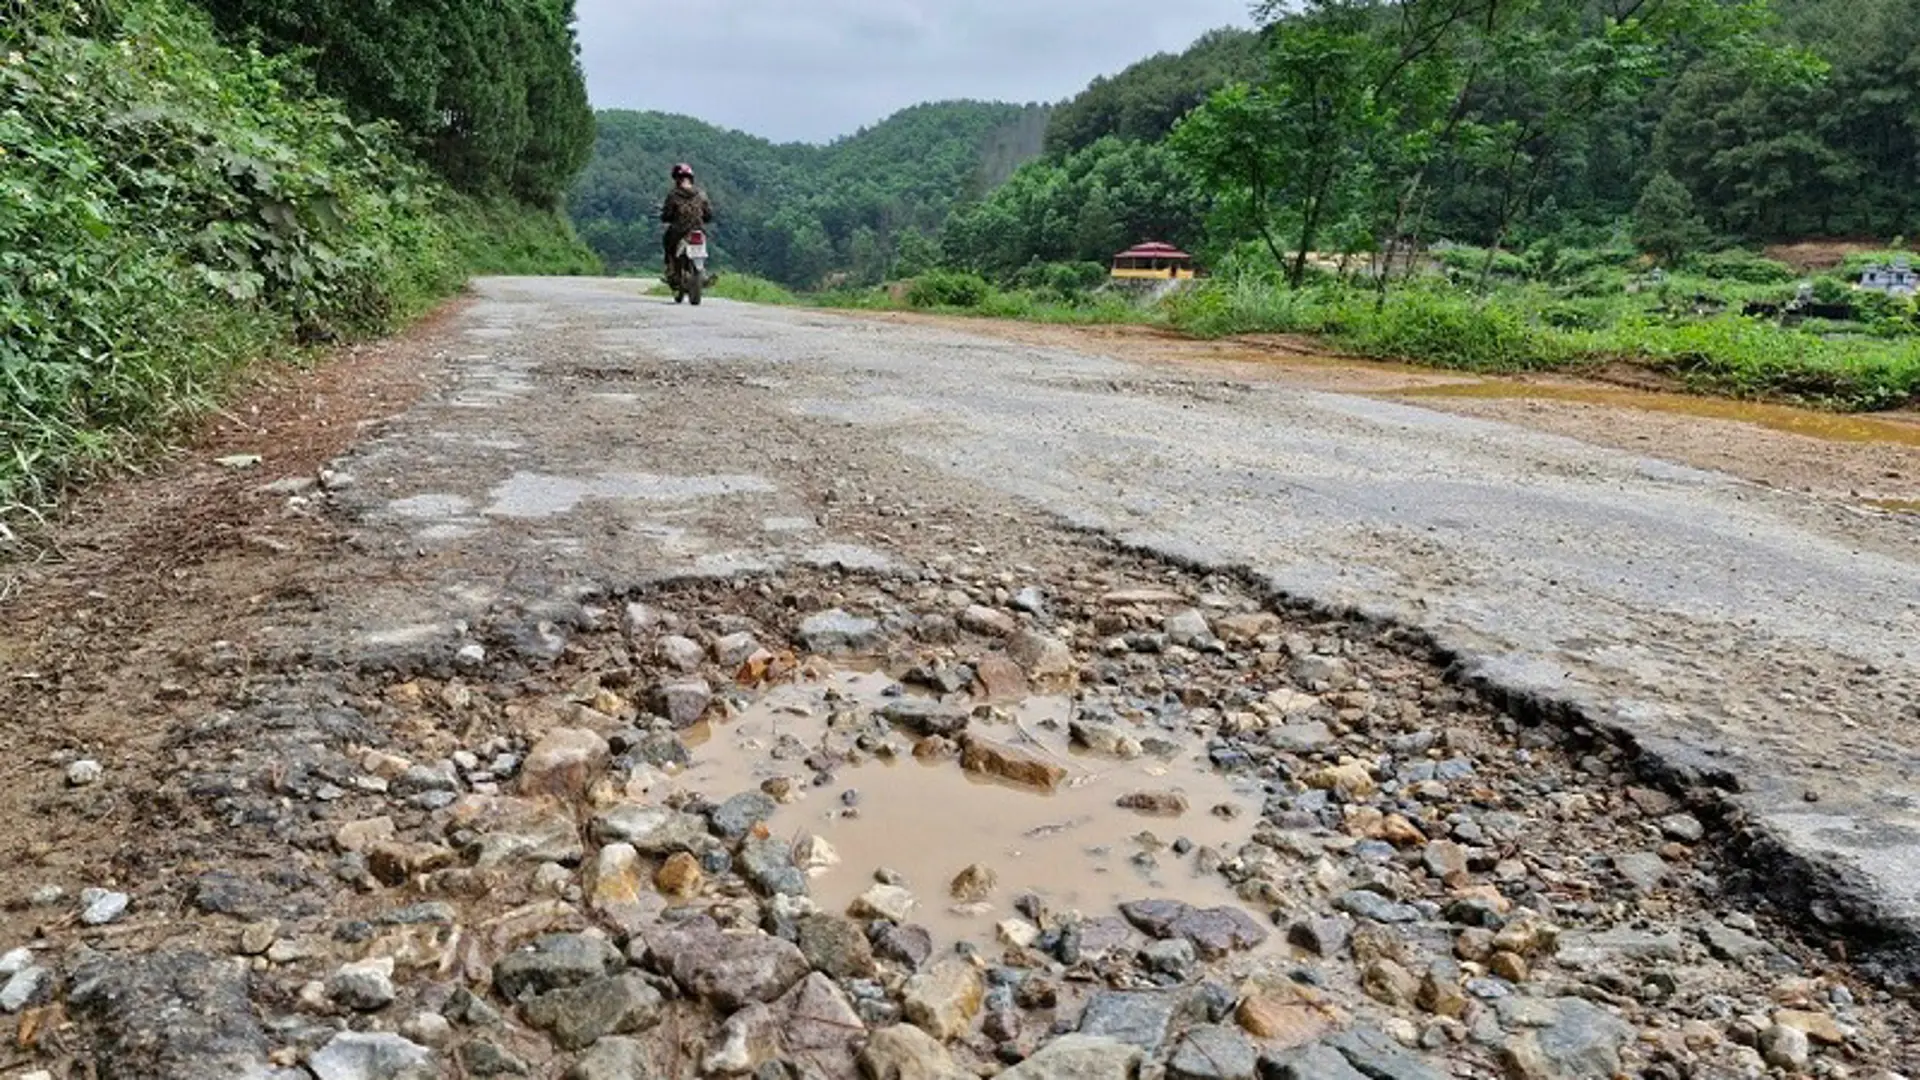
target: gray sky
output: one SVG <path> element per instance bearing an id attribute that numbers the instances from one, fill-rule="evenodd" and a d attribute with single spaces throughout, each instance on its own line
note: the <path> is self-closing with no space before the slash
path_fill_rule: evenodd
<path id="1" fill-rule="evenodd" d="M 857 130 L 913 103 L 954 98 L 1052 102 L 1075 94 L 1095 75 L 1114 72 L 1154 52 L 1181 49 L 1210 28 L 1249 24 L 1249 0 L 578 0 L 579 30 L 590 94 L 596 107 L 651 109 L 693 115 L 716 124 L 779 140 L 824 141 Z"/>

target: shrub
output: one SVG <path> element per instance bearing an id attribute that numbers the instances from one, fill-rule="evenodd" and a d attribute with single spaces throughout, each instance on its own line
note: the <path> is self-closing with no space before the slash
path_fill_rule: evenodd
<path id="1" fill-rule="evenodd" d="M 976 308 L 985 303 L 993 291 L 991 285 L 977 273 L 936 270 L 923 275 L 911 283 L 907 295 L 908 304 L 917 308 Z"/>
<path id="2" fill-rule="evenodd" d="M 1725 251 L 1696 256 L 1686 261 L 1686 270 L 1710 278 L 1754 284 L 1778 284 L 1796 280 L 1798 276 L 1792 267 L 1743 249 L 1730 249 Z"/>

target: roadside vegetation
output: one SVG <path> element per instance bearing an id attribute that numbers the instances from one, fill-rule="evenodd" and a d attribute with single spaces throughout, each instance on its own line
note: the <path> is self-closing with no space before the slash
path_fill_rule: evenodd
<path id="1" fill-rule="evenodd" d="M 595 270 L 598 258 L 575 238 L 555 199 L 571 173 L 555 173 L 542 186 L 523 175 L 458 174 L 440 169 L 399 124 L 316 92 L 306 52 L 271 53 L 220 35 L 204 10 L 180 0 L 96 0 L 57 4 L 0 3 L 0 523 L 45 506 L 73 481 L 136 462 L 217 402 L 237 372 L 261 357 L 299 356 L 302 345 L 381 334 L 422 314 L 477 272 L 568 273 Z M 438 149 L 450 161 L 466 161 L 445 138 Z"/>

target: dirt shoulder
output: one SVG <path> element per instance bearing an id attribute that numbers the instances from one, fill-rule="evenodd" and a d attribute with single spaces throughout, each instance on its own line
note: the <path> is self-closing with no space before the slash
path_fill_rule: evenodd
<path id="1" fill-rule="evenodd" d="M 1841 511 L 1881 515 L 1920 515 L 1920 412 L 1852 415 L 1686 394 L 1673 384 L 1634 370 L 1599 379 L 1555 375 L 1485 376 L 1369 360 L 1331 352 L 1309 338 L 1264 334 L 1216 341 L 1195 340 L 1160 328 L 1133 326 L 1075 327 L 899 312 L 835 312 L 853 318 L 944 328 L 1041 347 L 1100 353 L 1133 362 L 1241 381 L 1275 382 L 1306 390 L 1366 395 L 1538 430 L 1735 476 L 1764 486 L 1831 499 Z"/>

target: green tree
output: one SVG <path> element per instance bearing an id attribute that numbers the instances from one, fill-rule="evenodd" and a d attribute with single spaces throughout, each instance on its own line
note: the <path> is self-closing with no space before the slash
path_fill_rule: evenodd
<path id="1" fill-rule="evenodd" d="M 1651 178 L 1645 187 L 1633 215 L 1633 239 L 1636 245 L 1670 265 L 1704 245 L 1709 237 L 1708 228 L 1696 212 L 1691 193 L 1669 173 L 1660 170 Z"/>

